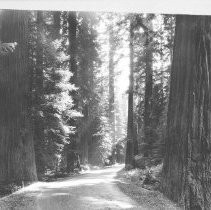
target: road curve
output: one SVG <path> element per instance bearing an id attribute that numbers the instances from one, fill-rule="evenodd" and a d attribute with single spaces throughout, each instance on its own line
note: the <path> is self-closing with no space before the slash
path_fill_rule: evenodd
<path id="1" fill-rule="evenodd" d="M 10 196 L 0 199 L 0 209 L 3 210 L 71 210 L 81 210 L 112 209 L 144 209 L 140 207 L 139 208 L 137 203 L 120 191 L 116 185 L 117 180 L 115 179 L 116 173 L 124 166 L 113 166 L 115 167 L 98 170 L 94 170 L 76 177 L 63 179 L 55 182 L 42 182 L 36 183 L 25 188 L 21 190 Z"/>

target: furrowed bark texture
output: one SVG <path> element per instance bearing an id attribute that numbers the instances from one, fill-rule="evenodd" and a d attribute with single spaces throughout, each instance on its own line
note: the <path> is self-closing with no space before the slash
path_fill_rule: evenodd
<path id="1" fill-rule="evenodd" d="M 0 57 L 0 183 L 6 184 L 14 182 L 16 183 L 29 182 L 37 180 L 35 161 L 34 150 L 32 126 L 32 121 L 29 113 L 30 111 L 30 73 L 31 75 L 28 59 L 28 16 L 27 12 L 19 11 L 8 11 L 10 10 L 1 12 L 2 27 L 1 28 L 1 40 L 4 42 L 17 42 L 18 46 L 14 52 L 6 56 Z"/>
<path id="2" fill-rule="evenodd" d="M 211 209 L 211 88 L 210 84 L 211 78 L 211 70 L 210 68 L 211 56 L 210 52 L 211 48 L 211 18 L 206 16 L 190 16 L 182 15 L 176 17 L 176 29 L 171 78 L 171 84 L 168 117 L 166 143 L 166 152 L 164 160 L 163 175 L 163 190 L 172 199 L 183 204 L 185 209 L 195 210 L 206 209 Z"/>

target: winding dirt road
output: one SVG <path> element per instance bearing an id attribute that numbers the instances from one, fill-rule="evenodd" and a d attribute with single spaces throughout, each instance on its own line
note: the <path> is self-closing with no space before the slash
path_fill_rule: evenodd
<path id="1" fill-rule="evenodd" d="M 52 182 L 42 182 L 36 183 L 25 188 L 19 191 L 14 194 L 4 198 L 0 199 L 0 209 L 3 210 L 72 210 L 78 210 L 76 209 L 84 210 L 88 209 L 92 210 L 99 209 L 143 209 L 136 203 L 118 189 L 116 185 L 117 180 L 115 179 L 116 173 L 124 166 L 114 166 L 114 167 L 101 170 L 97 170 L 91 171 L 87 173 L 74 178 L 67 178 L 60 181 Z"/>

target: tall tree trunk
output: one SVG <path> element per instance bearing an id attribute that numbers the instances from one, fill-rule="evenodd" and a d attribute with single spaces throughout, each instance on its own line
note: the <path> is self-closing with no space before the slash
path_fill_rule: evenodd
<path id="1" fill-rule="evenodd" d="M 75 84 L 73 85 L 78 86 L 78 82 L 77 63 L 76 57 L 77 53 L 77 37 L 76 39 L 77 31 L 77 21 L 76 12 L 69 12 L 67 22 L 68 20 L 68 27 L 69 41 L 69 45 L 70 65 L 70 70 L 73 74 L 73 75 L 70 79 L 70 83 Z M 67 171 L 74 169 L 74 163 L 77 161 L 76 156 L 75 154 L 77 149 L 78 129 L 77 123 L 75 119 L 71 119 L 69 123 L 71 124 L 69 125 L 76 127 L 76 132 L 74 135 L 70 135 L 70 138 L 71 144 L 69 144 L 69 147 L 67 157 L 67 162 L 69 162 L 67 165 Z M 74 103 L 73 109 L 78 110 L 78 99 L 77 90 L 76 92 L 75 90 L 70 93 L 73 99 L 73 103 Z"/>
<path id="2" fill-rule="evenodd" d="M 133 70 L 134 66 L 133 59 L 134 59 L 133 40 L 134 36 L 133 25 L 133 21 L 131 18 L 130 23 L 130 39 L 129 37 L 130 42 L 129 46 L 130 52 L 130 71 L 129 82 L 128 101 L 128 115 L 127 134 L 126 155 L 125 162 L 125 167 L 126 169 L 130 169 L 134 168 L 134 140 L 135 142 L 134 135 L 134 131 L 133 112 L 133 100 L 134 82 Z"/>
<path id="3" fill-rule="evenodd" d="M 167 125 L 166 148 L 166 152 L 164 160 L 163 175 L 163 191 L 174 200 L 183 203 L 186 209 L 194 210 L 203 209 L 211 209 L 211 183 L 210 181 L 211 173 L 211 88 L 210 84 L 211 78 L 211 29 L 210 31 L 211 18 L 206 16 L 193 16 L 181 15 L 176 17 L 176 29 L 171 77 L 171 83 Z"/>
<path id="4" fill-rule="evenodd" d="M 36 181 L 37 179 L 35 160 L 34 149 L 32 126 L 32 121 L 30 115 L 31 106 L 30 99 L 30 71 L 28 57 L 28 22 L 29 20 L 27 12 L 19 11 L 2 11 L 1 14 L 2 25 L 1 32 L 1 40 L 4 42 L 13 42 L 15 41 L 19 44 L 14 53 L 0 58 L 0 137 L 0 182 L 5 184 L 14 182 L 16 183 Z"/>
<path id="5" fill-rule="evenodd" d="M 112 143 L 115 143 L 115 107 L 114 102 L 115 98 L 114 89 L 114 53 L 115 49 L 114 34 L 113 26 L 111 25 L 110 24 L 109 31 L 109 118 L 110 128 L 112 139 Z"/>
<path id="6" fill-rule="evenodd" d="M 77 33 L 77 21 L 76 12 L 69 12 L 68 15 L 68 24 L 69 42 L 69 46 L 70 64 L 70 70 L 73 74 L 73 75 L 70 80 L 70 82 L 76 85 L 77 87 L 78 83 L 78 79 L 77 66 L 76 55 L 77 57 L 77 37 L 76 39 Z M 74 104 L 74 108 L 76 108 L 77 110 L 78 104 L 77 95 L 77 91 L 73 91 L 72 96 L 73 96 Z"/>
<path id="7" fill-rule="evenodd" d="M 90 136 L 89 131 L 86 131 L 85 135 L 84 133 L 82 133 L 81 138 L 80 138 L 82 142 L 81 142 L 80 146 L 81 156 L 80 155 L 81 159 L 81 163 L 85 165 L 86 163 L 87 165 L 89 161 L 88 156 L 89 155 L 88 150 L 89 150 L 88 143 Z"/>
<path id="8" fill-rule="evenodd" d="M 79 119 L 80 126 L 78 126 L 79 134 L 80 147 L 81 157 L 81 164 L 87 164 L 90 159 L 89 153 L 90 149 L 90 143 L 92 139 L 92 132 L 91 126 L 93 122 L 94 111 L 93 109 L 95 98 L 93 97 L 94 85 L 94 71 L 95 67 L 93 65 L 95 59 L 90 53 L 95 51 L 94 46 L 94 41 L 95 37 L 93 31 L 93 24 L 89 18 L 89 13 L 79 13 L 80 24 L 78 32 L 78 55 L 81 55 L 78 59 L 78 80 L 80 89 L 79 91 L 80 97 L 79 102 L 79 106 L 82 112 L 83 117 Z"/>
<path id="9" fill-rule="evenodd" d="M 89 156 L 89 148 L 88 143 L 91 137 L 92 137 L 90 128 L 91 120 L 90 118 L 89 120 L 89 112 L 88 105 L 85 105 L 84 109 L 83 110 L 83 119 L 81 120 L 80 131 L 80 143 L 81 159 L 81 163 L 83 164 L 87 164 L 89 159 L 88 154 Z"/>
<path id="10" fill-rule="evenodd" d="M 37 15 L 37 40 L 36 47 L 37 45 L 36 52 L 36 57 L 35 88 L 35 105 L 37 113 L 34 120 L 34 132 L 35 152 L 35 157 L 37 169 L 38 177 L 39 179 L 43 174 L 44 176 L 45 168 L 45 163 L 43 157 L 43 151 L 45 143 L 44 140 L 44 123 L 42 114 L 37 114 L 42 112 L 43 111 L 42 107 L 44 102 L 43 96 L 44 98 L 43 85 L 43 76 L 44 78 L 43 71 L 44 57 L 42 43 L 42 39 L 44 32 L 44 27 L 43 12 L 38 10 Z"/>
<path id="11" fill-rule="evenodd" d="M 146 36 L 145 51 L 146 51 L 145 58 L 145 89 L 144 108 L 144 140 L 147 145 L 144 155 L 146 157 L 150 155 L 151 148 L 153 143 L 152 132 L 151 114 L 152 112 L 152 94 L 153 84 L 152 65 L 152 59 L 151 38 L 148 31 L 145 32 Z"/>

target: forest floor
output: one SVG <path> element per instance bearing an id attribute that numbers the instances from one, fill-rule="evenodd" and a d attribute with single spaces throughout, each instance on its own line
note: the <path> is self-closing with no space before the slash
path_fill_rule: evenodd
<path id="1" fill-rule="evenodd" d="M 0 209 L 5 210 L 68 210 L 72 209 L 75 210 L 79 209 L 84 210 L 88 209 L 92 210 L 99 209 L 139 209 L 144 210 L 151 209 L 177 209 L 174 204 L 173 204 L 157 192 L 152 192 L 143 188 L 134 188 L 133 183 L 129 181 L 124 177 L 125 173 L 122 169 L 124 165 L 115 165 L 115 166 L 102 169 L 89 171 L 76 177 L 60 179 L 54 182 L 38 182 L 22 189 L 10 195 L 0 199 Z M 138 191 L 134 195 L 134 189 Z M 140 200 L 135 196 L 141 196 Z"/>
<path id="2" fill-rule="evenodd" d="M 125 171 L 124 168 L 117 172 L 116 180 L 117 180 L 117 185 L 122 192 L 130 197 L 145 209 L 154 210 L 180 210 L 181 208 L 179 207 L 167 198 L 158 190 L 159 188 L 159 183 L 155 182 L 155 183 L 144 184 L 144 180 L 146 180 L 146 175 L 149 169 L 144 170 L 138 169 L 131 170 L 129 171 Z M 160 172 L 161 166 L 161 165 L 156 166 L 158 167 L 154 167 L 150 169 L 152 174 L 152 177 L 156 177 L 156 179 L 152 180 L 153 181 L 157 179 L 157 174 Z"/>

